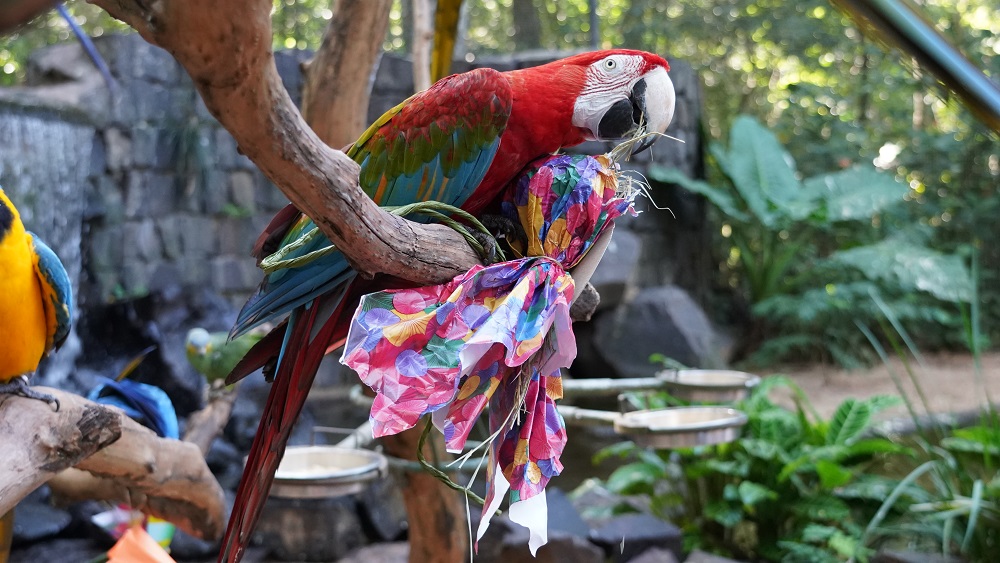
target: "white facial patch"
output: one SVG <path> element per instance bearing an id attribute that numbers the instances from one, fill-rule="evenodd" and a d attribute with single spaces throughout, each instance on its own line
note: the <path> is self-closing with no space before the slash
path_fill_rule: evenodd
<path id="1" fill-rule="evenodd" d="M 646 92 L 646 131 L 664 132 L 672 120 L 675 108 L 675 94 L 673 85 L 666 70 L 661 67 L 657 67 L 644 76 L 647 85 Z"/>
<path id="2" fill-rule="evenodd" d="M 609 108 L 616 102 L 628 98 L 636 81 L 640 79 L 644 61 L 642 56 L 614 54 L 593 63 L 587 68 L 585 85 L 574 106 L 572 124 L 587 131 L 588 140 L 598 139 L 597 133 L 602 119 Z"/>

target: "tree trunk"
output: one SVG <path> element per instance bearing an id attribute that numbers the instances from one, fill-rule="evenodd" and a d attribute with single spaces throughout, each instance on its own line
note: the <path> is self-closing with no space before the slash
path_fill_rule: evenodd
<path id="1" fill-rule="evenodd" d="M 341 0 L 334 3 L 333 14 L 319 49 L 311 60 L 303 64 L 304 83 L 302 107 L 302 116 L 323 142 L 334 148 L 344 147 L 352 143 L 367 127 L 367 111 L 371 88 L 387 28 L 392 0 Z"/>
<path id="2" fill-rule="evenodd" d="M 404 475 L 402 491 L 408 514 L 409 563 L 452 563 L 466 560 L 469 553 L 467 522 L 461 494 L 448 488 L 435 477 L 425 472 L 406 471 Z M 423 419 L 417 426 L 394 436 L 382 438 L 386 454 L 409 460 L 416 460 L 417 446 L 423 427 Z M 429 440 L 425 444 L 424 453 L 426 460 L 446 459 L 442 440 Z"/>
<path id="3" fill-rule="evenodd" d="M 513 0 L 512 7 L 514 26 L 514 41 L 516 50 L 535 50 L 541 48 L 541 15 L 533 0 Z"/>
<path id="4" fill-rule="evenodd" d="M 434 37 L 431 14 L 430 0 L 413 0 L 413 43 L 412 52 L 414 85 L 415 93 L 425 90 L 431 86 L 430 69 L 431 53 Z"/>

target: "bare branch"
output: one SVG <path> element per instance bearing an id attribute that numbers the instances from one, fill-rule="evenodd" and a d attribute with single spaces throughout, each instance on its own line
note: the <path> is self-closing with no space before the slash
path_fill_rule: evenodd
<path id="1" fill-rule="evenodd" d="M 215 539 L 221 536 L 225 521 L 225 505 L 223 491 L 206 464 L 202 453 L 197 445 L 177 440 L 161 438 L 150 430 L 131 420 L 119 411 L 122 425 L 122 435 L 118 441 L 77 464 L 76 469 L 61 474 L 49 482 L 54 493 L 70 499 L 98 498 L 126 503 L 143 512 L 171 522 L 192 535 L 205 539 Z"/>
<path id="2" fill-rule="evenodd" d="M 357 271 L 366 277 L 382 272 L 422 284 L 442 283 L 478 264 L 478 258 L 461 236 L 443 225 L 420 225 L 383 212 L 357 185 L 359 166 L 342 153 L 326 146 L 306 124 L 288 96 L 275 67 L 271 46 L 270 12 L 273 4 L 268 0 L 220 0 L 209 2 L 198 0 L 158 0 L 150 2 L 119 0 L 90 0 L 138 30 L 146 40 L 169 51 L 191 76 L 208 109 L 235 138 L 241 151 L 340 247 Z"/>
<path id="3" fill-rule="evenodd" d="M 5 461 L 0 465 L 0 512 L 5 513 L 39 485 L 48 481 L 56 494 L 62 493 L 73 499 L 97 498 L 125 502 L 142 511 L 165 519 L 198 537 L 215 538 L 222 534 L 225 513 L 223 491 L 208 468 L 197 446 L 175 440 L 164 439 L 129 418 L 119 409 L 98 404 L 64 391 L 40 387 L 35 389 L 53 395 L 61 402 L 58 413 L 44 402 L 7 395 L 0 397 L 0 446 Z"/>
<path id="4" fill-rule="evenodd" d="M 237 395 L 235 387 L 231 389 L 222 388 L 211 394 L 207 405 L 202 409 L 191 414 L 187 419 L 186 430 L 182 440 L 197 446 L 204 456 L 207 455 L 215 438 L 223 431 L 230 418 Z"/>
<path id="5" fill-rule="evenodd" d="M 61 471 L 74 465 L 115 441 L 121 436 L 121 418 L 116 411 L 74 395 L 54 389 L 35 387 L 39 391 L 50 394 L 59 400 L 61 408 L 57 413 L 48 403 L 11 395 L 0 395 L 0 449 L 3 453 L 3 461 L 0 465 L 0 514 L 5 514 L 32 491 Z"/>

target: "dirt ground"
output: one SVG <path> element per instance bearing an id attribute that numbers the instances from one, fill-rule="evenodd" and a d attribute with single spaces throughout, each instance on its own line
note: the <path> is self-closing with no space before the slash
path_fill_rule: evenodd
<path id="1" fill-rule="evenodd" d="M 933 413 L 960 413 L 976 410 L 985 404 L 987 394 L 995 406 L 1000 400 L 1000 351 L 982 355 L 980 377 L 976 373 L 973 358 L 966 354 L 943 353 L 924 356 L 922 368 L 913 361 L 914 371 Z M 801 386 L 819 412 L 824 416 L 832 414 L 843 400 L 850 397 L 861 398 L 881 394 L 899 395 L 893 379 L 895 374 L 902 381 L 904 388 L 916 405 L 920 402 L 901 360 L 895 360 L 888 365 L 881 364 L 865 370 L 847 371 L 830 366 L 791 366 L 774 372 L 788 375 Z M 905 408 L 899 407 L 891 415 L 905 415 Z M 985 382 L 986 394 L 982 391 Z"/>

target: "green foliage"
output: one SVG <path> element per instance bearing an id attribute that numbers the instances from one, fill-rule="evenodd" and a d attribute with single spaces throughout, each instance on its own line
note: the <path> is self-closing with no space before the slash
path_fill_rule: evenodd
<path id="1" fill-rule="evenodd" d="M 883 215 L 901 204 L 909 192 L 908 186 L 870 166 L 856 166 L 835 172 L 816 175 L 801 181 L 793 160 L 768 128 L 750 116 L 741 116 L 732 124 L 728 148 L 714 143 L 709 149 L 726 183 L 716 186 L 687 178 L 672 169 L 653 167 L 648 176 L 655 181 L 675 184 L 707 198 L 723 216 L 731 271 L 742 281 L 758 325 L 751 335 L 766 334 L 770 339 L 755 343 L 758 360 L 772 361 L 818 351 L 851 368 L 867 359 L 856 353 L 863 339 L 853 324 L 859 319 L 872 318 L 871 293 L 883 294 L 906 313 L 905 320 L 919 326 L 942 325 L 956 327 L 960 319 L 950 302 L 967 301 L 971 294 L 971 280 L 962 259 L 927 248 L 904 234 L 889 238 L 885 229 L 876 228 Z"/>
<path id="2" fill-rule="evenodd" d="M 864 562 L 873 550 L 862 541 L 865 524 L 873 517 L 885 497 L 877 494 L 893 487 L 895 482 L 884 483 L 869 472 L 889 457 L 908 456 L 909 450 L 885 438 L 867 437 L 875 414 L 900 402 L 896 398 L 880 396 L 865 400 L 847 399 L 828 421 L 818 417 L 798 387 L 786 377 L 769 377 L 739 406 L 749 417 L 742 437 L 734 443 L 665 453 L 635 448 L 631 443 L 619 444 L 601 454 L 602 458 L 616 456 L 634 459 L 617 469 L 604 485 L 617 494 L 648 496 L 654 513 L 677 522 L 685 532 L 687 546 L 715 550 L 738 558 L 777 561 L 840 561 L 851 558 Z M 780 406 L 771 398 L 772 390 L 789 390 L 797 405 L 793 411 Z"/>
<path id="3" fill-rule="evenodd" d="M 891 308 L 876 298 L 875 303 L 884 317 L 879 324 L 885 338 L 902 361 L 903 367 L 920 401 L 914 401 L 888 363 L 887 365 L 917 429 L 913 459 L 894 471 L 903 477 L 894 484 L 886 478 L 872 490 L 857 489 L 852 494 L 884 499 L 879 509 L 866 527 L 862 539 L 865 544 L 879 542 L 892 545 L 916 545 L 945 554 L 957 554 L 970 561 L 993 561 L 1000 547 L 1000 417 L 991 404 L 989 394 L 981 377 L 977 374 L 975 383 L 984 396 L 986 406 L 978 423 L 968 428 L 948 429 L 929 425 L 918 416 L 920 408 L 927 414 L 931 412 L 914 363 L 922 363 L 921 354 Z M 977 321 L 972 321 L 967 332 L 968 345 L 974 356 L 978 358 L 979 327 Z M 864 325 L 859 326 L 886 363 L 889 357 L 873 333 Z M 970 319 L 978 319 L 977 287 L 970 287 L 973 296 Z M 974 280 L 979 275 L 978 260 L 974 253 L 973 262 Z"/>

